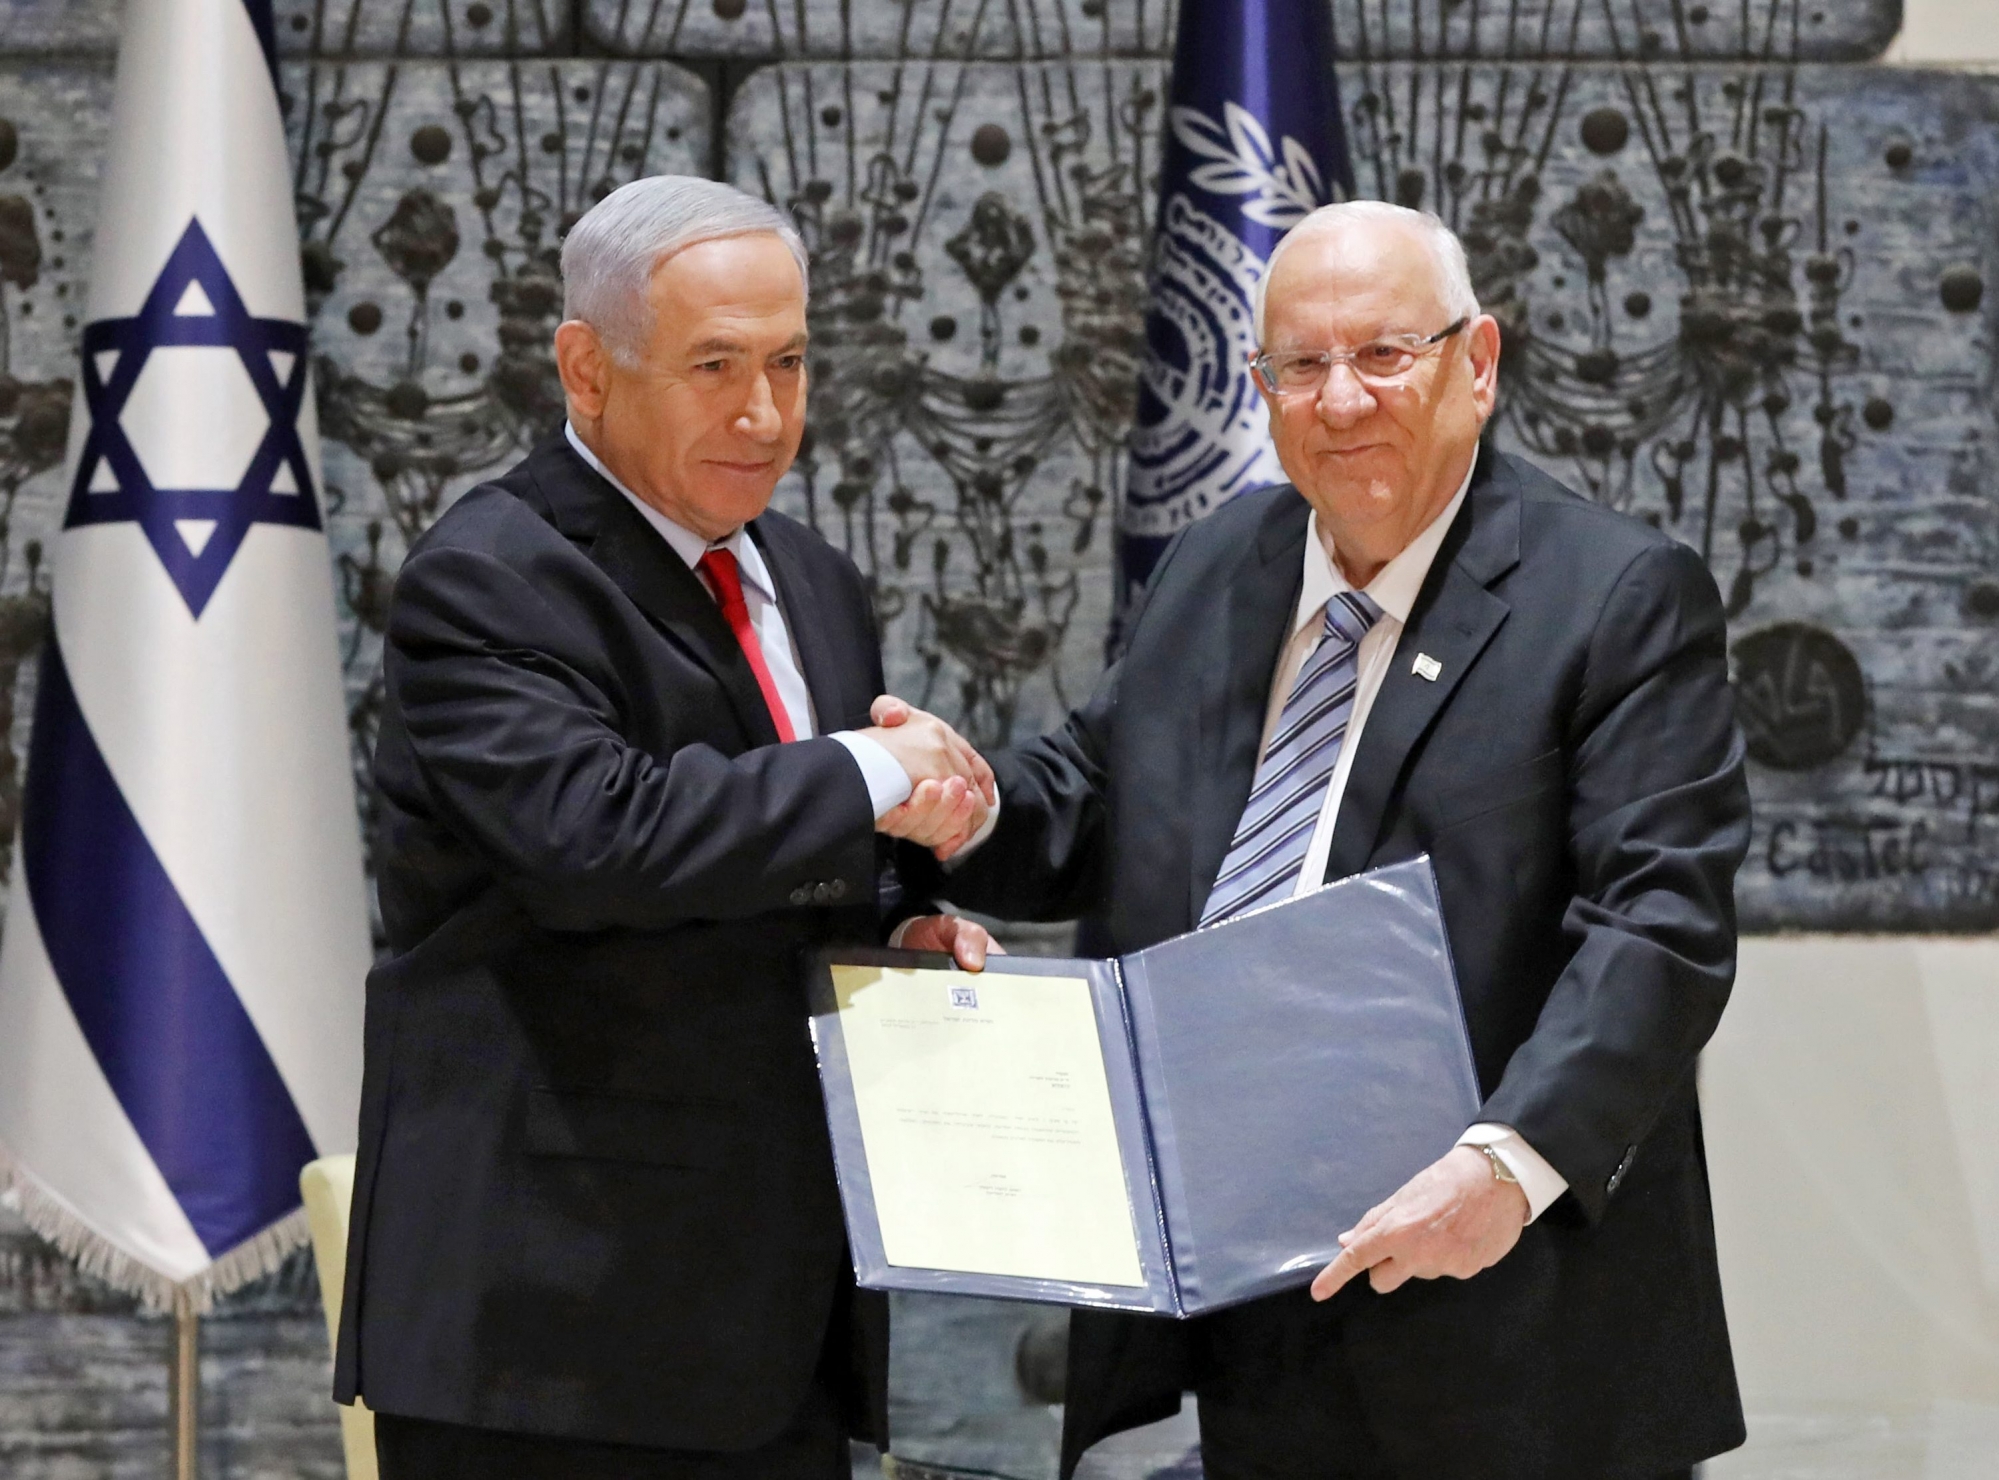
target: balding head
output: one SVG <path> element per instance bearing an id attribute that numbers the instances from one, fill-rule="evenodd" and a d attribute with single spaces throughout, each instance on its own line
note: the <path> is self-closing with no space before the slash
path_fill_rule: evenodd
<path id="1" fill-rule="evenodd" d="M 1435 215 L 1380 201 L 1360 200 L 1330 204 L 1311 212 L 1281 238 L 1255 288 L 1253 298 L 1254 326 L 1258 343 L 1264 343 L 1266 294 L 1284 256 L 1296 246 L 1333 240 L 1347 246 L 1358 255 L 1377 258 L 1392 253 L 1414 250 L 1418 255 L 1408 264 L 1426 263 L 1433 276 L 1439 302 L 1451 319 L 1476 317 L 1481 311 L 1471 280 L 1466 252 L 1458 236 Z"/>

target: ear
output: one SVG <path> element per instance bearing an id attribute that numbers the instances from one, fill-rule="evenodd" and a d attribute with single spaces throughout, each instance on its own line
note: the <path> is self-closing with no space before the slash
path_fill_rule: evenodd
<path id="1" fill-rule="evenodd" d="M 601 416 L 609 393 L 611 369 L 610 357 L 596 329 L 582 320 L 569 320 L 558 326 L 554 338 L 555 357 L 560 379 L 572 412 L 593 422 Z"/>
<path id="2" fill-rule="evenodd" d="M 1470 367 L 1472 371 L 1474 401 L 1481 419 L 1489 418 L 1496 403 L 1501 337 L 1497 320 L 1490 315 L 1479 315 L 1467 329 Z"/>
<path id="3" fill-rule="evenodd" d="M 1274 423 L 1278 415 L 1278 406 L 1273 396 L 1264 385 L 1261 378 L 1253 367 L 1261 350 L 1253 346 L 1245 352 L 1245 364 L 1250 367 L 1249 374 L 1251 385 L 1265 404 L 1267 414 Z"/>

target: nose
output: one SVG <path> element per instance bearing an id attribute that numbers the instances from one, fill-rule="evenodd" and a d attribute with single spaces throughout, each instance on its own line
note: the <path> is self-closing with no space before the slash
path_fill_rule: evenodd
<path id="1" fill-rule="evenodd" d="M 754 375 L 750 385 L 748 399 L 736 420 L 737 429 L 744 435 L 758 442 L 775 442 L 783 430 L 783 418 L 775 403 L 773 391 L 768 373 L 760 369 Z"/>
<path id="2" fill-rule="evenodd" d="M 1351 365 L 1343 361 L 1336 361 L 1328 368 L 1327 377 L 1319 395 L 1317 407 L 1321 419 L 1333 428 L 1342 430 L 1355 424 L 1371 413 L 1378 403 Z"/>

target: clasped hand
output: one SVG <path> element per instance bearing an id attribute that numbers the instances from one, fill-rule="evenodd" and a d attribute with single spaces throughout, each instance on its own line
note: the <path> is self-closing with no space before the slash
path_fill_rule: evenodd
<path id="1" fill-rule="evenodd" d="M 860 731 L 888 749 L 912 780 L 911 796 L 876 820 L 877 830 L 931 848 L 940 862 L 953 856 L 977 833 L 997 799 L 995 776 L 981 755 L 947 723 L 896 698 L 883 695 L 871 707 L 872 728 Z M 900 943 L 908 949 L 947 952 L 967 971 L 983 970 L 988 952 L 1001 953 L 1001 948 L 978 923 L 946 914 L 913 919 L 905 926 Z"/>
<path id="2" fill-rule="evenodd" d="M 947 723 L 892 696 L 878 697 L 870 708 L 874 726 L 859 732 L 882 745 L 902 766 L 912 784 L 911 796 L 877 820 L 877 830 L 933 849 L 940 862 L 951 857 L 977 833 L 998 796 L 992 771 L 982 756 Z"/>

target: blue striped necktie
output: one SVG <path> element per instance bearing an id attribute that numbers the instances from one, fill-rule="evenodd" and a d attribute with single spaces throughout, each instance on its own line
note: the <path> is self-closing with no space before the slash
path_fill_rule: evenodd
<path id="1" fill-rule="evenodd" d="M 1352 713 L 1358 674 L 1357 654 L 1360 641 L 1382 615 L 1380 607 L 1362 592 L 1337 593 L 1327 604 L 1323 637 L 1302 665 L 1256 772 L 1249 796 L 1200 923 L 1203 927 L 1286 897 L 1295 885 L 1321 812 Z"/>

